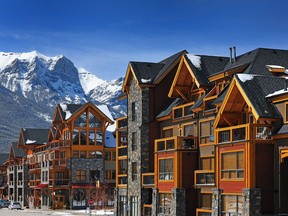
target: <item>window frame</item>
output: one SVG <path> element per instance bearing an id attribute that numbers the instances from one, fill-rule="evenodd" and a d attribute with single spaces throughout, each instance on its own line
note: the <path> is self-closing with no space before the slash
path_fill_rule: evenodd
<path id="1" fill-rule="evenodd" d="M 245 178 L 245 151 L 243 150 L 235 150 L 233 151 L 229 151 L 221 152 L 221 162 L 220 167 L 221 165 L 220 174 L 220 180 L 223 181 L 243 181 Z M 236 161 L 235 168 L 231 169 L 223 169 L 224 164 L 223 155 L 227 154 L 236 154 Z M 242 163 L 243 168 L 240 168 L 238 162 L 239 164 L 239 153 L 240 153 L 244 154 L 242 156 L 243 165 Z M 230 172 L 234 172 L 236 173 L 236 177 L 230 177 L 231 176 Z M 223 172 L 228 172 L 229 177 L 224 177 Z M 242 177 L 237 177 L 239 172 L 243 172 Z M 231 166 L 231 163 L 230 164 Z"/>
<path id="2" fill-rule="evenodd" d="M 158 161 L 158 177 L 159 181 L 174 181 L 175 166 L 174 165 L 174 158 L 172 157 L 169 157 L 165 158 L 159 158 Z M 166 162 L 168 160 L 172 160 L 172 172 L 166 171 L 166 167 L 165 160 Z M 164 161 L 164 162 L 163 166 L 165 170 L 163 171 L 161 171 L 161 161 Z M 162 174 L 165 177 L 161 177 Z M 165 178 L 167 177 L 168 179 Z"/>

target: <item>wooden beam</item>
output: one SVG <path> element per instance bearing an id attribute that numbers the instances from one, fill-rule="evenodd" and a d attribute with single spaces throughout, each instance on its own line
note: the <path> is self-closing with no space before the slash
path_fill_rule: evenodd
<path id="1" fill-rule="evenodd" d="M 177 88 L 175 89 L 178 94 L 188 103 L 189 101 L 185 95 L 178 89 Z"/>

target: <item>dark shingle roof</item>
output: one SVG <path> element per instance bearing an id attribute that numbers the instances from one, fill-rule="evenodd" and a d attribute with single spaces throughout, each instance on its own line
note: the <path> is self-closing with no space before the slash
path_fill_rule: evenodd
<path id="1" fill-rule="evenodd" d="M 186 54 L 185 57 L 188 63 L 197 79 L 200 84 L 206 86 L 211 85 L 213 84 L 209 84 L 208 77 L 224 69 L 224 68 L 229 60 L 230 59 L 226 57 L 216 56 L 198 55 L 194 55 Z M 201 62 L 201 66 L 194 65 L 195 63 L 193 65 L 193 60 L 190 59 L 197 57 L 198 57 L 200 62 Z"/>
<path id="2" fill-rule="evenodd" d="M 260 48 L 253 50 L 237 57 L 235 63 L 231 65 L 229 61 L 227 64 L 224 70 L 229 70 L 227 69 L 239 67 L 245 65 L 250 65 L 244 70 L 243 74 L 255 74 L 267 76 L 274 76 L 267 70 L 266 65 L 277 65 L 282 66 L 288 68 L 288 50 L 271 49 L 265 48 Z M 227 91 L 222 91 L 218 98 L 214 101 L 214 104 L 223 101 L 225 97 Z"/>
<path id="3" fill-rule="evenodd" d="M 162 117 L 169 116 L 171 114 L 173 107 L 177 106 L 183 103 L 183 100 L 180 98 L 175 98 L 177 99 L 173 99 L 173 101 L 169 104 L 168 105 L 168 106 L 159 113 L 156 118 L 160 118 Z"/>
<path id="4" fill-rule="evenodd" d="M 12 142 L 12 146 L 15 156 L 15 157 L 20 158 L 22 158 L 26 155 L 24 150 L 17 148 L 18 143 L 16 142 Z"/>
<path id="5" fill-rule="evenodd" d="M 62 117 L 65 121 L 66 120 L 71 116 L 68 116 L 68 113 L 72 115 L 78 111 L 83 106 L 85 105 L 79 104 L 58 104 L 59 106 Z"/>
<path id="6" fill-rule="evenodd" d="M 48 137 L 49 129 L 45 129 L 27 128 L 22 128 L 21 131 L 22 129 L 23 136 L 26 144 L 42 144 L 47 143 L 48 139 Z"/>
<path id="7" fill-rule="evenodd" d="M 288 126 L 286 123 L 285 126 L 284 124 L 276 134 L 287 134 L 288 132 Z"/>
<path id="8" fill-rule="evenodd" d="M 247 74 L 238 74 L 234 76 L 239 82 L 245 93 L 252 104 L 256 111 L 259 115 L 259 117 L 266 118 L 282 118 L 281 114 L 274 104 L 267 98 L 267 95 L 271 94 L 284 88 L 285 84 L 285 78 L 276 77 Z"/>
<path id="9" fill-rule="evenodd" d="M 158 81 L 161 77 L 174 62 L 181 57 L 182 54 L 187 53 L 187 51 L 183 50 L 157 63 L 147 62 L 139 62 L 131 61 L 130 63 L 132 67 L 138 82 L 140 83 L 147 84 L 153 84 Z"/>
<path id="10" fill-rule="evenodd" d="M 166 64 L 161 63 L 157 63 L 141 62 L 130 62 L 136 77 L 138 81 L 138 83 L 147 83 L 152 84 L 155 78 L 164 66 Z"/>
<path id="11" fill-rule="evenodd" d="M 192 111 L 195 109 L 200 107 L 203 103 L 203 99 L 205 98 L 206 94 L 203 94 L 193 105 L 189 110 Z"/>
<path id="12" fill-rule="evenodd" d="M 282 66 L 288 68 L 288 50 L 271 49 L 267 48 L 259 48 L 254 50 L 253 50 L 237 57 L 236 61 L 233 65 L 232 63 L 231 65 L 229 61 L 224 69 L 228 69 L 232 67 L 235 67 L 246 64 L 250 64 L 243 73 L 252 74 L 257 74 L 259 75 L 274 76 L 267 70 L 266 65 L 277 65 Z"/>

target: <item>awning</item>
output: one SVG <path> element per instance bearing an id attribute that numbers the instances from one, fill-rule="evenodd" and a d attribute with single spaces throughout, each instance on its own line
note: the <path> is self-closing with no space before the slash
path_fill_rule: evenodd
<path id="1" fill-rule="evenodd" d="M 41 189 L 48 186 L 48 184 L 40 184 L 36 186 L 35 185 L 34 189 Z"/>

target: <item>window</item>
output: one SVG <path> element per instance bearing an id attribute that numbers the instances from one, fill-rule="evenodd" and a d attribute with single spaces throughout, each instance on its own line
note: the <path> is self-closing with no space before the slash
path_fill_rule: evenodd
<path id="1" fill-rule="evenodd" d="M 98 146 L 102 146 L 103 140 L 103 136 L 102 132 L 96 132 L 96 145 Z"/>
<path id="2" fill-rule="evenodd" d="M 112 161 L 116 161 L 116 152 L 112 152 Z"/>
<path id="3" fill-rule="evenodd" d="M 173 128 L 165 128 L 167 129 L 163 129 L 162 132 L 162 138 L 172 137 L 173 135 Z"/>
<path id="4" fill-rule="evenodd" d="M 79 151 L 73 151 L 73 156 L 71 157 L 75 158 L 79 158 Z"/>
<path id="5" fill-rule="evenodd" d="M 204 158 L 200 158 L 200 165 L 202 170 L 214 170 L 214 158 L 212 157 L 206 157 Z"/>
<path id="6" fill-rule="evenodd" d="M 242 196 L 236 195 L 222 195 L 222 215 L 236 216 L 240 215 L 238 216 L 242 215 L 242 212 L 243 200 Z"/>
<path id="7" fill-rule="evenodd" d="M 132 151 L 136 150 L 137 146 L 137 133 L 136 132 L 132 132 Z"/>
<path id="8" fill-rule="evenodd" d="M 170 159 L 160 159 L 159 162 L 159 180 L 172 180 L 174 179 L 173 164 L 173 160 L 174 162 L 173 158 L 168 158 Z"/>
<path id="9" fill-rule="evenodd" d="M 137 104 L 138 106 L 137 102 L 133 102 L 132 105 L 132 121 L 136 121 L 137 119 L 137 110 L 138 112 L 137 108 L 138 110 Z"/>
<path id="10" fill-rule="evenodd" d="M 184 125 L 184 136 L 194 136 L 195 132 L 194 129 L 195 131 L 194 127 L 195 129 L 194 125 L 195 126 L 194 124 L 187 124 L 189 125 Z"/>
<path id="11" fill-rule="evenodd" d="M 75 119 L 74 124 L 75 127 L 86 127 L 86 112 L 83 113 L 78 117 Z"/>
<path id="12" fill-rule="evenodd" d="M 100 179 L 100 170 L 90 170 L 89 173 L 89 180 L 92 182 L 97 182 L 95 181 Z"/>
<path id="13" fill-rule="evenodd" d="M 76 170 L 76 176 L 75 174 L 76 178 L 77 183 L 78 182 L 82 181 L 86 181 L 86 170 Z"/>
<path id="14" fill-rule="evenodd" d="M 132 181 L 137 180 L 137 173 L 138 175 L 137 168 L 137 162 L 132 162 Z"/>
<path id="15" fill-rule="evenodd" d="M 200 143 L 207 143 L 214 142 L 214 131 L 213 126 L 214 120 L 212 120 L 210 121 L 201 122 L 200 125 Z"/>
<path id="16" fill-rule="evenodd" d="M 105 160 L 110 161 L 111 161 L 111 152 L 106 152 L 105 155 Z"/>
<path id="17" fill-rule="evenodd" d="M 239 179 L 244 178 L 244 153 L 243 151 L 240 151 L 236 152 L 222 153 L 221 158 L 222 163 L 221 164 L 222 167 L 221 172 L 221 178 L 224 179 Z"/>
<path id="18" fill-rule="evenodd" d="M 106 170 L 105 173 L 105 179 L 110 180 L 116 179 L 116 171 L 114 170 Z"/>
<path id="19" fill-rule="evenodd" d="M 170 214 L 171 210 L 172 196 L 172 194 L 168 193 L 160 193 L 159 196 L 160 200 L 159 201 L 159 213 L 166 214 Z"/>
<path id="20" fill-rule="evenodd" d="M 79 154 L 79 158 L 86 158 L 86 151 L 80 151 Z"/>
<path id="21" fill-rule="evenodd" d="M 88 117 L 89 123 L 89 127 L 96 127 L 101 128 L 101 121 L 97 118 L 91 113 L 89 111 Z"/>
<path id="22" fill-rule="evenodd" d="M 138 199 L 138 196 L 131 196 L 131 216 L 138 216 L 138 201 L 139 203 Z"/>

